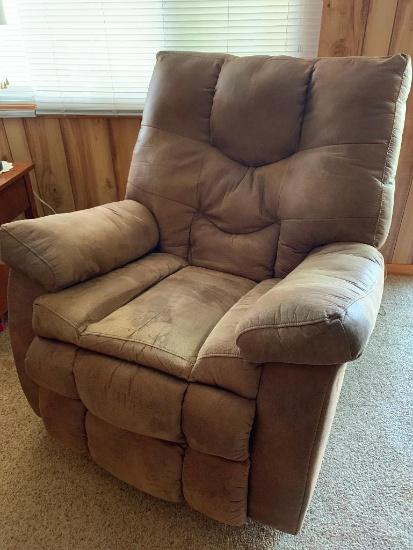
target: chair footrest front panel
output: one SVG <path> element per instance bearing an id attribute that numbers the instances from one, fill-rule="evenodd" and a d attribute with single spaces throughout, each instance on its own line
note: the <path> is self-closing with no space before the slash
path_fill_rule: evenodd
<path id="1" fill-rule="evenodd" d="M 85 350 L 79 349 L 74 367 L 74 374 L 80 397 L 88 410 L 101 419 L 116 427 L 146 436 L 175 443 L 184 443 L 185 439 L 182 430 L 182 404 L 188 383 L 168 375 L 143 366 Z"/>
<path id="2" fill-rule="evenodd" d="M 151 495 L 173 502 L 185 500 L 193 508 L 219 521 L 232 525 L 240 525 L 246 521 L 249 465 L 249 441 L 255 413 L 255 400 L 245 398 L 220 388 L 183 380 L 149 368 L 64 343 L 36 337 L 26 357 L 26 369 L 29 375 L 40 384 L 40 408 L 45 427 L 51 435 L 76 452 L 91 456 L 95 462 L 118 478 Z"/>
<path id="3" fill-rule="evenodd" d="M 182 445 L 140 435 L 111 425 L 88 412 L 86 418 L 86 428 L 90 453 L 95 462 L 119 479 L 149 494 L 168 501 L 179 502 L 183 500 L 181 479 L 184 450 Z"/>
<path id="4" fill-rule="evenodd" d="M 248 517 L 290 533 L 298 533 L 316 482 L 339 394 L 345 369 L 343 365 L 315 366 L 276 363 L 264 365 L 257 398 L 251 399 L 219 387 L 185 380 L 141 365 L 80 348 L 69 344 L 37 337 L 33 341 L 26 358 L 26 371 L 39 385 L 40 412 L 47 430 L 51 435 L 76 452 L 90 456 L 102 467 L 120 479 L 149 494 L 173 502 L 185 501 L 196 510 L 219 521 L 232 525 L 242 525 Z"/>

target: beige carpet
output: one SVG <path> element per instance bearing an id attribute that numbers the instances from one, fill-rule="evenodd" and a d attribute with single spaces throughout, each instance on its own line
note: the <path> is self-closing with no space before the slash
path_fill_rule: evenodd
<path id="1" fill-rule="evenodd" d="M 383 306 L 373 337 L 362 359 L 349 366 L 322 471 L 304 528 L 299 536 L 293 537 L 251 522 L 243 528 L 230 528 L 210 520 L 182 505 L 169 504 L 141 493 L 116 480 L 90 461 L 68 451 L 47 436 L 39 419 L 31 412 L 21 392 L 11 359 L 7 332 L 0 335 L 1 380 L 0 431 L 1 486 L 0 493 L 0 550 L 57 550 L 61 549 L 94 550 L 232 549 L 285 550 L 297 549 L 314 550 L 400 550 L 413 548 L 413 431 L 412 422 L 413 400 L 413 278 L 390 276 L 387 281 Z"/>

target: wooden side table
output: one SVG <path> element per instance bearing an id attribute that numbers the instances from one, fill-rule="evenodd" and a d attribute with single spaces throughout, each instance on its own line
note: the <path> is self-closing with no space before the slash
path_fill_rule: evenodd
<path id="1" fill-rule="evenodd" d="M 0 174 L 0 224 L 11 222 L 20 214 L 24 213 L 26 218 L 34 218 L 38 216 L 37 210 L 31 184 L 29 173 L 34 167 L 34 164 L 18 162 L 14 164 L 13 168 L 8 172 Z M 3 318 L 7 310 L 7 285 L 9 268 L 5 264 L 0 264 L 0 332 L 3 328 Z"/>
<path id="2" fill-rule="evenodd" d="M 27 218 L 33 218 L 38 217 L 36 206 L 31 184 L 29 173 L 34 167 L 35 164 L 18 162 L 14 164 L 13 168 L 8 172 L 0 174 L 0 225 L 12 221 L 23 212 Z"/>

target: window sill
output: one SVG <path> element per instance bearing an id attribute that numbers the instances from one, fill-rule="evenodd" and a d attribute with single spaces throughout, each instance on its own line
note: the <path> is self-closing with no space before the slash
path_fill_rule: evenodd
<path id="1" fill-rule="evenodd" d="M 0 100 L 0 118 L 7 118 L 18 117 L 16 118 L 25 117 L 36 117 L 36 104 L 30 104 L 6 103 L 2 103 Z"/>
<path id="2" fill-rule="evenodd" d="M 133 118 L 142 118 L 142 109 L 138 109 L 135 111 L 100 112 L 90 111 L 75 111 L 63 113 L 55 112 L 37 112 L 37 104 L 2 104 L 0 101 L 0 118 L 17 118 L 28 117 L 47 118 L 94 119 Z"/>

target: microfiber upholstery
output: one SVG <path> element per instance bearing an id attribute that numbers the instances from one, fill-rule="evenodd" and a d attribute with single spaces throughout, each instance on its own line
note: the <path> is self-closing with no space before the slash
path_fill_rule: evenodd
<path id="1" fill-rule="evenodd" d="M 73 450 L 85 454 L 89 453 L 96 462 L 121 479 L 157 497 L 173 501 L 185 500 L 198 510 L 216 519 L 235 525 L 245 524 L 247 511 L 248 476 L 250 461 L 250 439 L 255 413 L 257 387 L 253 398 L 249 399 L 215 386 L 190 382 L 134 362 L 126 361 L 73 345 L 36 336 L 33 341 L 26 357 L 26 371 L 40 386 L 39 402 L 41 414 L 48 432 Z M 210 468 L 212 478 L 199 479 Z M 251 365 L 253 371 L 258 365 Z"/>
<path id="2" fill-rule="evenodd" d="M 335 243 L 323 247 L 313 252 L 275 287 L 254 303 L 242 317 L 235 331 L 238 345 L 244 358 L 260 363 L 275 362 L 284 362 L 304 364 L 337 364 L 353 360 L 361 355 L 373 330 L 381 301 L 384 281 L 384 264 L 382 255 L 371 246 L 353 243 Z"/>
<path id="3" fill-rule="evenodd" d="M 105 295 L 105 286 L 110 282 L 109 288 L 114 291 L 113 277 L 106 275 L 59 292 L 41 295 L 34 303 L 33 325 L 37 335 L 63 341 L 123 359 L 145 365 L 187 380 L 198 357 L 199 349 L 222 316 L 247 292 L 254 287 L 255 283 L 246 279 L 228 274 L 191 266 L 181 268 L 182 259 L 170 256 L 168 270 L 164 261 L 157 261 L 158 256 L 169 256 L 165 254 L 153 254 L 152 267 L 158 267 L 157 271 L 151 270 L 145 287 L 134 284 L 132 292 L 112 295 L 110 300 Z M 136 273 L 141 263 L 148 267 L 148 257 L 140 260 L 133 266 Z M 129 270 L 127 266 L 120 269 L 120 275 Z M 172 265 L 178 270 L 173 274 Z M 162 270 L 165 278 L 160 281 Z M 72 306 L 66 306 L 69 299 Z"/>
<path id="4" fill-rule="evenodd" d="M 142 256 L 157 246 L 159 236 L 158 227 L 154 218 L 144 206 L 133 201 L 124 200 L 117 203 L 112 203 L 86 210 L 53 216 L 48 216 L 33 220 L 24 220 L 2 225 L 0 236 L 1 255 L 4 261 L 39 284 L 47 291 L 55 292 L 72 285 L 109 272 Z"/>
<path id="5" fill-rule="evenodd" d="M 386 58 L 323 58 L 310 60 L 260 56 L 240 58 L 231 55 L 160 51 L 150 85 L 141 128 L 131 164 L 125 200 L 89 210 L 6 224 L 0 231 L 2 257 L 11 267 L 9 293 L 11 337 L 16 366 L 24 392 L 50 434 L 71 449 L 89 457 L 120 479 L 152 495 L 173 502 L 185 502 L 200 513 L 233 526 L 243 525 L 248 517 L 289 533 L 298 534 L 316 483 L 339 396 L 347 361 L 355 360 L 367 345 L 379 310 L 384 280 L 384 261 L 378 249 L 384 242 L 391 222 L 395 176 L 411 76 L 410 58 L 402 54 Z"/>
<path id="6" fill-rule="evenodd" d="M 288 275 L 316 247 L 335 242 L 357 242 L 379 247 L 384 243 L 390 225 L 395 175 L 407 95 L 410 87 L 411 71 L 408 56 L 398 55 L 388 58 L 322 58 L 314 60 L 298 60 L 293 58 L 256 56 L 241 58 L 224 55 L 161 52 L 158 57 L 132 162 L 126 196 L 143 204 L 155 215 L 160 231 L 160 249 L 183 258 L 193 265 L 231 273 L 257 281 Z"/>

